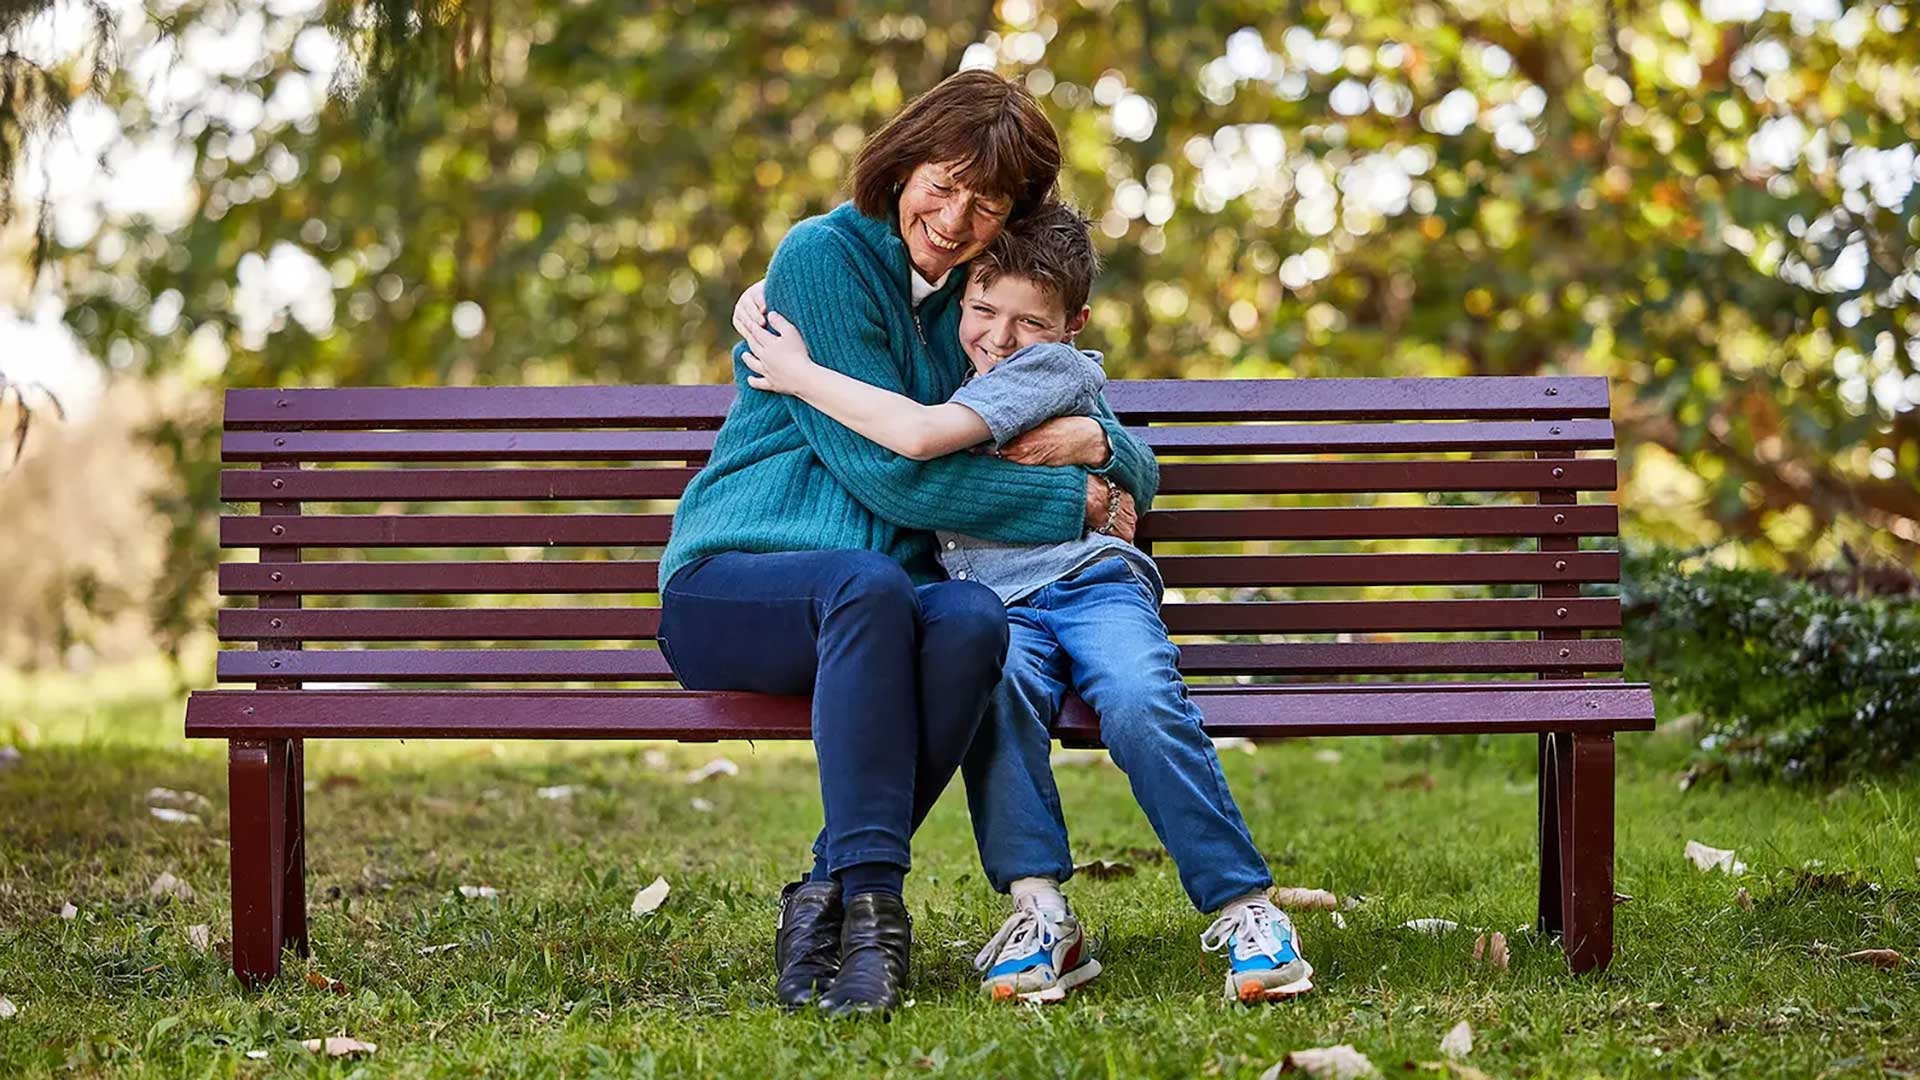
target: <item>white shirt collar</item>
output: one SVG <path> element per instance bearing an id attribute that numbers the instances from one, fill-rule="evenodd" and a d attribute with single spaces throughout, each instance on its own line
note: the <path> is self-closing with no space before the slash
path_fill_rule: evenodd
<path id="1" fill-rule="evenodd" d="M 928 282 L 915 268 L 910 268 L 911 280 L 910 284 L 912 305 L 916 307 L 929 296 L 943 287 L 951 275 L 951 268 L 936 281 Z"/>

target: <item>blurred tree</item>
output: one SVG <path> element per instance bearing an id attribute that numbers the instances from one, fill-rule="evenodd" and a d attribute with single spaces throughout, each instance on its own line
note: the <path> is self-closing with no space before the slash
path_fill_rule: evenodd
<path id="1" fill-rule="evenodd" d="M 1637 534 L 1685 544 L 1734 537 L 1780 565 L 1832 559 L 1842 542 L 1914 562 L 1920 553 L 1920 195 L 1920 33 L 1904 4 L 1831 0 L 1272 2 L 1072 0 L 618 4 L 269 3 L 188 0 L 159 20 L 127 14 L 114 27 L 122 63 L 97 111 L 117 147 L 157 139 L 190 145 L 189 207 L 175 218 L 109 211 L 56 224 L 48 264 L 75 332 L 119 370 L 183 373 L 212 385 L 710 380 L 724 378 L 728 307 L 794 221 L 832 206 L 859 141 L 913 94 L 962 65 L 988 65 L 1025 82 L 1047 105 L 1067 141 L 1066 193 L 1098 218 L 1110 267 L 1096 291 L 1094 333 L 1120 376 L 1358 375 L 1581 372 L 1614 378 L 1630 476 L 1625 504 Z M 209 410 L 156 430 L 182 481 L 163 501 L 176 530 L 163 625 L 197 627 L 213 545 L 216 416 Z M 357 107 L 321 106 L 358 86 Z"/>

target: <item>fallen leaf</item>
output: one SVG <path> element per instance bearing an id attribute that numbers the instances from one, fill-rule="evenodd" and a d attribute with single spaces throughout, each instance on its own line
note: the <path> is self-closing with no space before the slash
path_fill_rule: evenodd
<path id="1" fill-rule="evenodd" d="M 1348 1043 L 1334 1046 L 1292 1051 L 1281 1061 L 1262 1074 L 1261 1080 L 1274 1080 L 1283 1073 L 1299 1071 L 1316 1080 L 1358 1080 L 1380 1075 L 1369 1060 Z"/>
<path id="2" fill-rule="evenodd" d="M 1094 880 L 1103 880 L 1131 876 L 1136 873 L 1135 867 L 1130 863 L 1100 859 L 1095 859 L 1088 862 L 1076 865 L 1072 868 L 1076 875 L 1083 875 Z"/>
<path id="3" fill-rule="evenodd" d="M 187 934 L 189 943 L 195 951 L 204 954 L 209 950 L 211 943 L 211 929 L 209 924 L 196 924 L 188 927 Z"/>
<path id="4" fill-rule="evenodd" d="M 179 824 L 198 824 L 202 821 L 198 815 L 167 807 L 149 807 L 150 814 L 155 818 L 164 822 Z"/>
<path id="5" fill-rule="evenodd" d="M 1350 911 L 1356 910 L 1362 906 L 1367 902 L 1367 898 L 1362 895 L 1356 894 L 1349 894 L 1343 902 L 1342 905 L 1343 910 Z"/>
<path id="6" fill-rule="evenodd" d="M 1882 948 L 1874 948 L 1855 951 L 1842 956 L 1841 960 L 1868 964 L 1880 968 L 1890 970 L 1897 968 L 1903 964 L 1906 958 L 1900 953 L 1892 949 Z"/>
<path id="7" fill-rule="evenodd" d="M 349 991 L 345 983 L 316 971 L 308 971 L 305 976 L 305 980 L 308 985 L 316 989 L 329 990 L 339 996 L 347 996 Z"/>
<path id="8" fill-rule="evenodd" d="M 1441 934 L 1455 931 L 1460 928 L 1460 924 L 1451 920 L 1436 918 L 1421 918 L 1408 921 L 1402 924 L 1403 928 L 1430 934 Z"/>
<path id="9" fill-rule="evenodd" d="M 1276 906 L 1288 910 L 1335 910 L 1339 904 L 1338 898 L 1331 892 L 1323 889 L 1277 886 L 1269 890 L 1269 897 Z"/>
<path id="10" fill-rule="evenodd" d="M 558 785 L 538 788 L 536 794 L 539 798 L 547 800 L 564 800 L 571 799 L 579 789 L 574 785 Z"/>
<path id="11" fill-rule="evenodd" d="M 637 891 L 630 906 L 630 913 L 636 917 L 649 914 L 660 908 L 669 895 L 670 885 L 663 876 L 657 876 L 649 885 Z"/>
<path id="12" fill-rule="evenodd" d="M 1615 891 L 1613 894 L 1613 902 L 1614 906 L 1620 906 L 1631 902 L 1635 898 L 1631 895 Z"/>
<path id="13" fill-rule="evenodd" d="M 659 771 L 666 771 L 671 765 L 671 757 L 662 749 L 649 749 L 644 752 L 642 756 L 643 765 L 650 770 Z"/>
<path id="14" fill-rule="evenodd" d="M 704 765 L 688 774 L 685 782 L 689 784 L 697 784 L 717 778 L 737 775 L 740 771 L 738 765 L 726 758 L 720 757 L 711 760 Z"/>
<path id="15" fill-rule="evenodd" d="M 158 787 L 153 787 L 146 793 L 146 801 L 150 804 L 179 807 L 202 811 L 211 810 L 212 804 L 208 798 L 196 792 Z"/>
<path id="16" fill-rule="evenodd" d="M 0 995 L 0 1020 L 11 1019 L 18 1015 L 20 1009 L 8 998 Z"/>
<path id="17" fill-rule="evenodd" d="M 1473 1033 L 1469 1023 L 1463 1019 L 1451 1028 L 1439 1043 L 1439 1051 L 1444 1058 L 1458 1058 L 1466 1056 L 1472 1052 L 1474 1043 Z"/>
<path id="18" fill-rule="evenodd" d="M 458 941 L 449 943 L 437 944 L 422 947 L 416 950 L 416 955 L 426 956 L 453 950 L 459 947 Z"/>
<path id="19" fill-rule="evenodd" d="M 248 1059 L 255 1060 L 267 1060 L 270 1056 L 269 1051 L 260 1049 L 246 1051 L 245 1055 Z"/>
<path id="20" fill-rule="evenodd" d="M 170 872 L 163 872 L 150 884 L 149 895 L 153 897 L 169 897 L 183 902 L 194 900 L 195 893 L 191 886 L 176 877 Z"/>
<path id="21" fill-rule="evenodd" d="M 490 886 L 484 886 L 462 885 L 457 888 L 461 896 L 471 899 L 490 899 L 497 898 L 499 894 L 497 888 Z"/>
<path id="22" fill-rule="evenodd" d="M 1244 737 L 1229 736 L 1225 737 L 1214 738 L 1212 742 L 1216 752 L 1222 753 L 1230 751 L 1236 751 L 1251 755 L 1257 753 L 1257 745 L 1251 740 Z"/>
<path id="23" fill-rule="evenodd" d="M 70 902 L 65 902 L 62 906 L 59 912 L 59 917 L 64 920 L 71 921 L 77 918 L 78 911 L 77 907 Z"/>
<path id="24" fill-rule="evenodd" d="M 309 1039 L 302 1042 L 304 1048 L 315 1053 L 322 1053 L 330 1057 L 341 1057 L 354 1055 L 375 1053 L 378 1048 L 376 1044 L 365 1042 L 349 1037 L 337 1036 L 324 1039 Z"/>
<path id="25" fill-rule="evenodd" d="M 1338 764 L 1344 759 L 1340 751 L 1329 748 L 1323 748 L 1314 753 L 1315 761 L 1322 764 Z"/>
<path id="26" fill-rule="evenodd" d="M 1345 929 L 1347 926 L 1347 922 L 1344 916 L 1338 910 L 1330 913 L 1330 918 L 1333 926 L 1338 929 Z"/>
<path id="27" fill-rule="evenodd" d="M 1383 786 L 1388 790 L 1433 790 L 1437 783 L 1430 773 L 1420 772 L 1386 782 Z"/>
<path id="28" fill-rule="evenodd" d="M 1711 871 L 1717 869 L 1730 874 L 1740 874 L 1745 872 L 1747 868 L 1746 864 L 1735 859 L 1735 850 L 1713 848 L 1696 841 L 1689 840 L 1685 846 L 1683 855 L 1703 871 Z"/>
<path id="29" fill-rule="evenodd" d="M 1502 932 L 1496 931 L 1477 937 L 1472 957 L 1476 962 L 1484 960 L 1496 970 L 1505 971 L 1509 969 L 1510 957 L 1507 939 Z"/>
<path id="30" fill-rule="evenodd" d="M 1752 912 L 1755 907 L 1755 903 L 1748 890 L 1744 886 L 1737 889 L 1733 902 L 1743 911 Z"/>
<path id="31" fill-rule="evenodd" d="M 706 813 L 713 813 L 716 809 L 715 804 L 709 800 L 699 797 L 694 797 L 690 802 L 691 808 L 697 812 Z"/>

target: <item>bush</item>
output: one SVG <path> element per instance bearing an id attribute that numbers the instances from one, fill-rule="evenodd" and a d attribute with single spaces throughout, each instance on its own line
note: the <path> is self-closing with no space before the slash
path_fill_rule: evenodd
<path id="1" fill-rule="evenodd" d="M 1920 605 L 1905 600 L 1841 595 L 1811 583 L 1754 570 L 1726 568 L 1671 551 L 1629 554 L 1622 574 L 1629 670 L 1653 683 L 1666 712 L 1697 712 L 1705 734 L 1700 745 L 1710 763 L 1794 779 L 1833 780 L 1864 771 L 1897 767 L 1920 759 Z"/>

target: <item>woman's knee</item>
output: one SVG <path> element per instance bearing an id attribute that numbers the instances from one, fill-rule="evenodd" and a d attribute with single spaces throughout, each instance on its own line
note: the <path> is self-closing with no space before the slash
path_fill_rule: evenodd
<path id="1" fill-rule="evenodd" d="M 837 585 L 829 599 L 829 609 L 854 604 L 864 604 L 911 612 L 916 607 L 915 588 L 905 569 L 888 556 L 875 552 L 860 550 L 847 550 L 835 562 L 840 575 Z"/>

